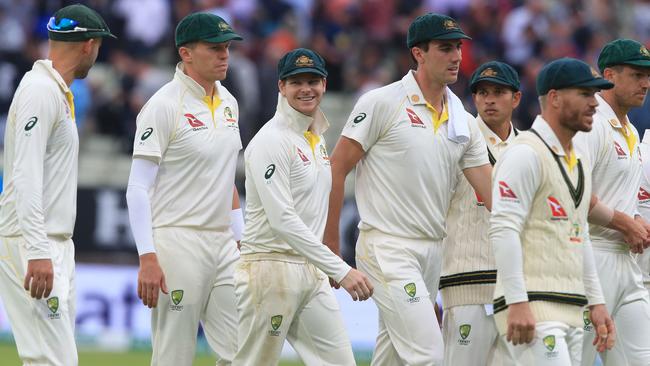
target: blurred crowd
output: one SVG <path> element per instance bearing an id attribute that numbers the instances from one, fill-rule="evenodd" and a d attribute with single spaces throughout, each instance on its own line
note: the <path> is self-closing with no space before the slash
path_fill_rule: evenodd
<path id="1" fill-rule="evenodd" d="M 311 47 L 325 57 L 329 73 L 328 92 L 345 93 L 353 98 L 370 89 L 398 80 L 413 66 L 405 42 L 408 26 L 415 17 L 426 12 L 444 13 L 456 18 L 473 40 L 464 42 L 460 79 L 451 89 L 465 98 L 468 109 L 474 109 L 466 83 L 474 69 L 483 62 L 494 59 L 506 61 L 517 68 L 522 81 L 523 100 L 514 117 L 517 126 L 525 130 L 538 112 L 535 79 L 537 72 L 546 61 L 565 56 L 580 58 L 594 66 L 602 44 L 617 37 L 634 38 L 650 47 L 650 0 L 76 0 L 0 0 L 0 123 L 1 131 L 17 83 L 36 59 L 45 57 L 47 34 L 45 25 L 56 8 L 81 1 L 101 13 L 119 40 L 105 40 L 96 66 L 86 80 L 77 80 L 73 85 L 78 122 L 82 135 L 93 133 L 112 136 L 120 143 L 125 154 L 130 152 L 137 113 L 151 95 L 171 78 L 178 58 L 173 39 L 175 25 L 187 14 L 197 11 L 212 12 L 224 18 L 245 40 L 233 44 L 228 78 L 224 83 L 239 100 L 242 138 L 245 144 L 274 112 L 277 98 L 277 62 L 284 53 L 299 46 Z M 640 132 L 650 127 L 650 108 L 646 107 L 631 114 Z"/>

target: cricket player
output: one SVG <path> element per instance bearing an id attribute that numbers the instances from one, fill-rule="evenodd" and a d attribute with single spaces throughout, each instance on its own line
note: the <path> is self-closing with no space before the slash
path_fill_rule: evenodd
<path id="1" fill-rule="evenodd" d="M 594 116 L 593 131 L 576 136 L 576 146 L 584 151 L 592 163 L 593 196 L 596 203 L 589 216 L 591 238 L 594 249 L 594 255 L 608 310 L 615 321 L 618 330 L 619 340 L 613 350 L 602 353 L 601 357 L 605 365 L 650 365 L 650 297 L 643 284 L 642 273 L 632 253 L 641 253 L 649 243 L 648 234 L 650 227 L 640 215 L 638 208 L 638 195 L 643 173 L 638 146 L 638 133 L 627 117 L 628 109 L 642 105 L 650 85 L 650 53 L 641 43 L 628 39 L 618 39 L 605 45 L 598 58 L 598 66 L 604 78 L 612 82 L 615 86 L 596 95 L 599 105 Z M 586 324 L 586 330 L 583 349 L 583 365 L 593 365 L 596 350 L 587 346 L 594 338 L 593 328 Z"/>
<path id="2" fill-rule="evenodd" d="M 366 276 L 352 268 L 321 242 L 326 222 L 331 181 L 331 170 L 323 133 L 328 128 L 328 122 L 319 106 L 325 90 L 327 73 L 324 60 L 312 50 L 300 48 L 285 54 L 278 63 L 279 87 L 278 103 L 276 113 L 252 139 L 245 152 L 247 205 L 246 222 L 241 249 L 241 261 L 236 270 L 235 277 L 239 317 L 239 347 L 233 365 L 277 365 L 286 338 L 307 365 L 356 365 L 337 302 L 329 285 L 328 276 L 342 285 L 355 300 L 367 300 L 372 294 L 372 286 Z"/>
<path id="3" fill-rule="evenodd" d="M 198 325 L 202 324 L 209 344 L 219 357 L 216 365 L 229 365 L 236 351 L 236 327 L 237 319 L 233 274 L 238 255 L 236 239 L 230 229 L 231 221 L 242 220 L 240 210 L 230 213 L 237 196 L 234 183 L 237 155 L 242 146 L 239 133 L 237 100 L 219 83 L 227 76 L 230 41 L 243 39 L 221 18 L 209 13 L 193 13 L 182 19 L 176 28 L 175 43 L 182 61 L 177 65 L 174 79 L 161 88 L 144 106 L 137 118 L 137 130 L 127 196 L 131 224 L 140 257 L 140 269 L 138 277 L 138 295 L 146 306 L 152 308 L 152 365 L 191 365 L 194 357 Z"/>
<path id="4" fill-rule="evenodd" d="M 359 238 L 356 247 L 356 262 L 360 270 L 368 275 L 374 287 L 374 299 L 379 311 L 379 331 L 372 361 L 372 365 L 441 365 L 444 351 L 441 332 L 433 310 L 443 258 L 442 241 L 445 236 L 445 217 L 461 170 L 472 187 L 485 201 L 486 208 L 490 207 L 490 171 L 486 145 L 476 122 L 447 86 L 457 80 L 461 58 L 462 39 L 470 39 L 451 17 L 430 13 L 415 19 L 408 29 L 407 45 L 418 69 L 409 72 L 399 81 L 364 94 L 357 102 L 332 156 L 332 189 L 325 242 L 337 251 L 340 213 L 343 199 L 345 176 L 356 166 L 356 198 L 361 217 Z"/>
<path id="5" fill-rule="evenodd" d="M 639 145 L 639 153 L 641 158 L 643 171 L 642 172 L 641 181 L 638 194 L 637 193 L 638 205 L 638 209 L 639 213 L 646 221 L 650 221 L 650 134 L 648 129 L 646 129 L 642 141 Z M 643 250 L 645 251 L 637 256 L 637 263 L 642 273 L 644 285 L 650 292 L 650 250 Z"/>
<path id="6" fill-rule="evenodd" d="M 492 249 L 487 237 L 490 213 L 484 206 L 484 200 L 476 194 L 467 180 L 459 173 L 458 181 L 447 216 L 447 237 L 443 240 L 444 254 L 440 286 L 444 309 L 443 318 L 443 336 L 445 343 L 445 365 L 491 365 L 498 336 L 492 313 L 492 302 L 497 275 Z M 512 113 L 521 100 L 520 83 L 517 72 L 509 65 L 499 61 L 492 61 L 483 64 L 473 72 L 470 82 L 470 87 L 478 113 L 476 122 L 488 147 L 487 151 L 491 165 L 495 164 L 501 154 L 513 141 L 518 132 L 511 123 Z"/>
<path id="7" fill-rule="evenodd" d="M 591 185 L 589 162 L 576 153 L 572 140 L 577 131 L 590 131 L 597 102 L 594 95 L 598 89 L 609 89 L 614 85 L 600 77 L 584 62 L 569 58 L 563 58 L 545 65 L 538 75 L 536 88 L 539 95 L 542 114 L 535 119 L 530 131 L 522 132 L 497 162 L 494 173 L 493 208 L 490 220 L 489 238 L 494 250 L 498 276 L 495 291 L 494 316 L 501 339 L 498 352 L 513 352 L 516 365 L 557 365 L 578 366 L 580 362 L 583 334 L 583 306 L 588 305 L 591 310 L 591 320 L 599 335 L 596 345 L 600 351 L 614 344 L 615 327 L 607 311 L 596 271 L 588 233 L 587 216 L 590 203 Z"/>
<path id="8" fill-rule="evenodd" d="M 71 239 L 76 217 L 78 153 L 78 134 L 75 122 L 73 95 L 69 88 L 74 79 L 85 78 L 94 64 L 104 37 L 115 37 L 99 14 L 86 6 L 76 4 L 59 9 L 49 20 L 47 25 L 49 42 L 48 58 L 34 62 L 32 70 L 25 74 L 15 94 L 9 110 L 5 136 L 3 193 L 0 197 L 0 291 L 10 321 L 19 356 L 25 365 L 52 365 L 69 366 L 78 364 L 74 335 L 75 319 L 74 247 Z"/>

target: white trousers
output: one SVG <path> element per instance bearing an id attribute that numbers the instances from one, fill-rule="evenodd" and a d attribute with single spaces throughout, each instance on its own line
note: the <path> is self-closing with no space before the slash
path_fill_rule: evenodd
<path id="1" fill-rule="evenodd" d="M 22 237 L 0 237 L 0 295 L 8 315 L 19 356 L 25 365 L 36 366 L 74 366 L 78 364 L 77 352 L 74 335 L 75 319 L 74 251 L 73 241 L 49 237 L 54 275 L 53 289 L 49 297 L 38 300 L 33 298 L 24 290 L 23 285 L 27 267 L 26 244 Z"/>
<path id="2" fill-rule="evenodd" d="M 276 253 L 245 254 L 236 269 L 235 278 L 239 318 L 238 334 L 239 338 L 239 347 L 232 365 L 239 366 L 253 366 L 278 365 L 285 339 L 291 344 L 306 365 L 333 366 L 356 365 L 351 346 L 343 321 L 338 303 L 333 293 L 326 275 L 301 256 Z"/>
<path id="3" fill-rule="evenodd" d="M 422 240 L 415 240 L 395 237 L 373 230 L 360 232 L 356 248 L 356 262 L 359 270 L 366 274 L 374 286 L 373 299 L 379 310 L 379 331 L 372 360 L 372 366 L 395 366 L 399 365 L 420 366 L 442 365 L 444 353 L 443 338 L 434 311 L 434 304 L 439 282 L 443 254 L 441 241 L 437 242 Z"/>
<path id="4" fill-rule="evenodd" d="M 607 250 L 594 247 L 594 256 L 607 308 L 616 325 L 617 333 L 617 340 L 612 350 L 600 354 L 604 366 L 650 366 L 650 300 L 648 291 L 643 284 L 641 271 L 634 258 L 628 251 Z M 593 366 L 596 355 L 596 351 L 592 344 L 595 334 L 593 328 L 589 322 L 585 320 L 585 333 L 582 358 L 584 366 Z M 584 319 L 588 319 L 587 313 Z"/>
<path id="5" fill-rule="evenodd" d="M 236 335 L 237 317 L 233 275 L 236 262 L 239 256 L 236 244 L 230 232 L 202 231 L 184 228 L 159 228 L 154 230 L 154 241 L 158 260 L 164 273 L 169 291 L 169 295 L 165 295 L 161 292 L 157 307 L 152 310 L 152 365 L 191 366 L 194 359 L 199 322 L 202 324 L 208 343 L 218 356 L 217 365 L 230 365 L 236 351 L 237 333 Z"/>
<path id="6" fill-rule="evenodd" d="M 485 306 L 480 304 L 453 306 L 443 313 L 443 334 L 445 347 L 444 356 L 444 364 L 448 366 L 495 365 L 494 356 L 499 336 L 493 316 L 487 314 Z"/>
<path id="7" fill-rule="evenodd" d="M 503 361 L 498 365 L 509 366 L 579 366 L 581 356 L 583 337 L 583 329 L 571 327 L 566 324 L 552 321 L 554 322 L 540 322 L 536 324 L 534 340 L 528 344 L 514 346 L 511 342 L 508 342 L 505 335 L 500 336 L 496 351 L 497 355 Z"/>

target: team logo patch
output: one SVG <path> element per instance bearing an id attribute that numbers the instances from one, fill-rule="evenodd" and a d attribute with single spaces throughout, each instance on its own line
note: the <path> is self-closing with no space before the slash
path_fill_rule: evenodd
<path id="1" fill-rule="evenodd" d="M 324 145 L 320 145 L 320 148 L 319 148 L 321 156 L 325 163 L 325 164 L 329 165 L 329 157 L 327 151 L 327 150 Z"/>
<path id="2" fill-rule="evenodd" d="M 367 116 L 367 114 L 363 112 L 361 112 L 353 119 L 353 123 L 356 124 L 357 124 L 363 121 Z"/>
<path id="3" fill-rule="evenodd" d="M 181 289 L 177 289 L 179 290 L 173 290 L 170 295 L 172 302 L 170 305 L 171 310 L 177 311 L 181 311 L 183 308 L 183 306 L 179 304 L 181 304 L 184 295 L 184 291 Z"/>
<path id="4" fill-rule="evenodd" d="M 580 224 L 574 223 L 572 225 L 571 234 L 569 239 L 571 242 L 578 243 L 582 243 L 582 239 L 581 235 L 582 233 Z"/>
<path id="5" fill-rule="evenodd" d="M 186 117 L 188 123 L 192 128 L 195 131 L 207 129 L 207 128 L 203 122 L 199 120 L 192 114 L 187 113 L 183 115 Z"/>
<path id="6" fill-rule="evenodd" d="M 623 159 L 627 157 L 626 153 L 618 142 L 615 141 L 614 143 L 616 152 L 619 158 L 619 159 Z"/>
<path id="7" fill-rule="evenodd" d="M 648 203 L 650 200 L 650 193 L 647 191 L 642 187 L 640 187 L 639 190 L 638 195 L 637 195 L 639 203 L 644 204 L 644 203 Z"/>
<path id="8" fill-rule="evenodd" d="M 225 107 L 224 110 L 224 116 L 227 122 L 232 123 L 236 123 L 236 119 L 235 119 L 231 109 L 230 107 Z"/>
<path id="9" fill-rule="evenodd" d="M 283 316 L 281 315 L 275 315 L 271 317 L 270 322 L 272 330 L 269 330 L 268 334 L 272 336 L 279 336 L 281 332 L 278 330 L 281 326 L 283 320 Z"/>
<path id="10" fill-rule="evenodd" d="M 415 303 L 420 301 L 420 297 L 416 296 L 417 292 L 416 284 L 412 282 L 411 282 L 404 285 L 404 289 L 406 293 L 409 297 L 406 301 L 410 303 Z"/>
<path id="11" fill-rule="evenodd" d="M 296 59 L 295 64 L 296 67 L 312 67 L 314 66 L 314 62 L 312 59 L 305 55 L 302 55 Z"/>
<path id="12" fill-rule="evenodd" d="M 497 76 L 498 73 L 494 70 L 491 68 L 485 68 L 487 69 L 483 70 L 479 76 L 480 77 L 493 77 Z"/>
<path id="13" fill-rule="evenodd" d="M 458 343 L 461 345 L 466 345 L 470 344 L 470 340 L 467 339 L 470 334 L 471 330 L 471 325 L 469 324 L 462 324 L 459 328 L 460 340 L 459 338 Z"/>
<path id="14" fill-rule="evenodd" d="M 458 28 L 458 27 L 455 21 L 448 19 L 443 22 L 443 27 L 448 30 L 450 29 L 454 29 Z"/>
<path id="15" fill-rule="evenodd" d="M 639 49 L 640 54 L 646 57 L 650 57 L 650 53 L 646 47 L 645 46 L 641 46 L 640 51 Z"/>
<path id="16" fill-rule="evenodd" d="M 552 217 L 550 218 L 553 220 L 566 220 L 567 216 L 566 212 L 560 203 L 555 197 L 549 196 L 548 195 L 547 202 L 551 210 Z"/>
<path id="17" fill-rule="evenodd" d="M 513 200 L 518 200 L 517 196 L 515 194 L 510 188 L 507 184 L 507 183 L 503 181 L 499 181 L 498 186 L 499 184 L 499 188 L 500 196 L 502 199 Z"/>
<path id="18" fill-rule="evenodd" d="M 228 30 L 232 29 L 231 28 L 227 23 L 223 22 L 219 22 L 218 27 L 221 32 Z"/>
<path id="19" fill-rule="evenodd" d="M 271 164 L 269 165 L 268 165 L 264 176 L 266 180 L 270 179 L 273 175 L 275 171 L 276 167 L 275 164 Z"/>
<path id="20" fill-rule="evenodd" d="M 25 131 L 29 131 L 36 125 L 38 121 L 38 117 L 34 116 L 30 118 L 24 128 Z"/>
<path id="21" fill-rule="evenodd" d="M 406 107 L 406 111 L 409 118 L 411 122 L 411 126 L 424 128 L 426 127 L 422 121 L 419 117 L 412 109 Z"/>
<path id="22" fill-rule="evenodd" d="M 593 77 L 595 78 L 599 78 L 601 77 L 598 71 L 594 68 L 590 66 L 590 70 Z"/>
<path id="23" fill-rule="evenodd" d="M 51 297 L 46 300 L 46 304 L 49 310 L 50 310 L 50 314 L 48 314 L 48 318 L 53 319 L 59 319 L 60 317 L 60 313 L 58 313 L 59 305 L 59 298 L 55 296 L 56 297 Z"/>
<path id="24" fill-rule="evenodd" d="M 311 164 L 311 163 L 309 159 L 306 154 L 303 153 L 301 149 L 297 147 L 297 152 L 299 156 L 303 162 L 303 166 L 304 164 L 305 166 Z"/>
<path id="25" fill-rule="evenodd" d="M 553 351 L 555 347 L 556 343 L 555 337 L 554 335 L 550 335 L 543 338 L 543 343 L 545 347 L 546 347 L 548 351 Z"/>
<path id="26" fill-rule="evenodd" d="M 590 317 L 590 311 L 588 310 L 584 310 L 583 313 L 584 330 L 587 331 L 591 331 L 593 330 L 593 326 Z"/>

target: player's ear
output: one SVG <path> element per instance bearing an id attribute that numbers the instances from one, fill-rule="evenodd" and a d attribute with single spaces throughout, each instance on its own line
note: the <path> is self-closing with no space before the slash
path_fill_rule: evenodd
<path id="1" fill-rule="evenodd" d="M 278 80 L 278 87 L 279 91 L 282 96 L 286 96 L 285 91 L 286 83 L 286 79 L 282 79 L 284 80 Z"/>

